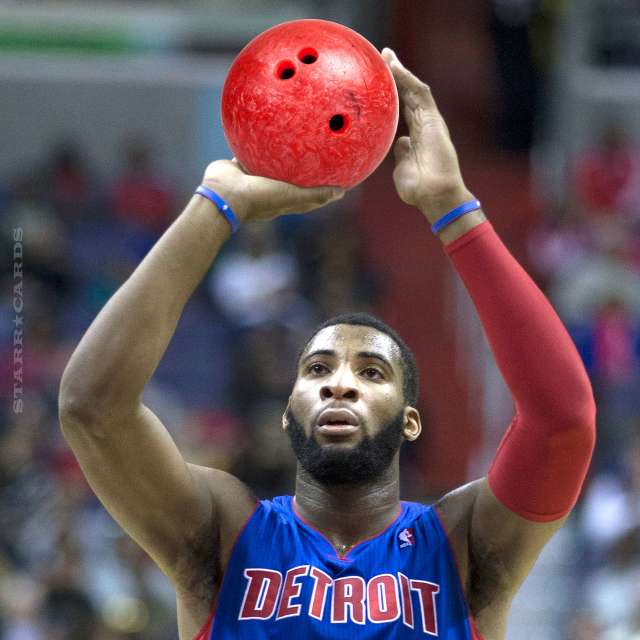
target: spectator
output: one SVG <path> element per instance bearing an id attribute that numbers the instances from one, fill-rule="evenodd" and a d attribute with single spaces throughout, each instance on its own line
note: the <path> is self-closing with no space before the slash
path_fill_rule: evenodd
<path id="1" fill-rule="evenodd" d="M 0 577 L 0 636 L 4 640 L 45 640 L 44 631 L 39 619 L 39 613 L 44 595 L 43 587 L 30 575 L 21 572 L 9 573 L 5 570 Z"/>
<path id="2" fill-rule="evenodd" d="M 579 611 L 571 622 L 569 628 L 569 640 L 602 640 L 601 629 L 595 622 L 592 615 L 589 611 Z"/>
<path id="3" fill-rule="evenodd" d="M 640 431 L 637 432 L 622 456 L 617 469 L 604 471 L 595 476 L 586 494 L 582 514 L 582 529 L 590 550 L 598 555 L 609 552 L 618 541 L 640 528 Z"/>
<path id="4" fill-rule="evenodd" d="M 640 203 L 634 201 L 639 194 L 635 190 L 640 171 L 638 151 L 620 122 L 610 122 L 605 127 L 595 147 L 586 150 L 576 160 L 573 180 L 576 192 L 587 213 L 596 216 L 615 216 L 628 210 L 637 210 Z"/>
<path id="5" fill-rule="evenodd" d="M 532 266 L 541 277 L 549 284 L 582 262 L 593 251 L 590 231 L 580 213 L 579 209 L 571 204 L 567 204 L 564 208 L 554 212 L 537 228 L 532 231 L 527 240 L 527 247 Z"/>
<path id="6" fill-rule="evenodd" d="M 155 239 L 165 230 L 174 211 L 174 196 L 173 189 L 169 181 L 161 177 L 156 171 L 152 161 L 153 153 L 148 143 L 137 139 L 131 139 L 125 145 L 124 169 L 111 190 L 113 211 L 118 219 L 149 235 L 150 239 Z"/>
<path id="7" fill-rule="evenodd" d="M 298 268 L 293 257 L 278 248 L 273 228 L 267 223 L 244 227 L 238 239 L 239 246 L 216 265 L 209 280 L 209 291 L 213 299 L 226 318 L 236 327 L 247 328 L 271 322 L 280 322 L 292 328 L 307 326 L 312 315 L 310 305 L 300 296 L 298 288 Z"/>
<path id="8" fill-rule="evenodd" d="M 551 300 L 565 322 L 581 324 L 590 324 L 594 313 L 605 301 L 613 296 L 623 300 L 633 319 L 640 318 L 640 276 L 633 259 L 631 240 L 627 229 L 622 226 L 610 224 L 599 229 L 595 238 L 597 242 L 592 251 L 584 254 L 582 259 L 574 262 L 570 269 L 561 270 L 551 283 L 550 290 Z"/>
<path id="9" fill-rule="evenodd" d="M 97 190 L 93 179 L 87 167 L 89 163 L 73 141 L 62 143 L 54 149 L 50 164 L 48 180 L 50 186 L 47 192 L 51 204 L 58 215 L 72 223 L 77 222 L 82 217 L 95 215 L 97 208 Z"/>

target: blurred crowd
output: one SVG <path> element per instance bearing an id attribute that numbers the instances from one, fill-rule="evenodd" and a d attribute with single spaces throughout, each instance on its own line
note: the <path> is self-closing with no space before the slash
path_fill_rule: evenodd
<path id="1" fill-rule="evenodd" d="M 550 215 L 529 238 L 530 261 L 574 339 L 592 380 L 598 409 L 597 447 L 587 483 L 575 519 L 580 552 L 580 588 L 575 597 L 577 613 L 571 631 L 573 640 L 632 640 L 640 637 L 640 148 L 619 121 L 608 121 L 592 144 L 571 161 L 564 205 Z"/>
<path id="2" fill-rule="evenodd" d="M 114 181 L 94 174 L 82 151 L 72 142 L 60 144 L 41 163 L 18 175 L 6 176 L 0 194 L 3 224 L 2 255 L 13 255 L 13 270 L 3 278 L 0 312 L 3 321 L 1 391 L 5 400 L 0 428 L 0 634 L 1 640 L 173 640 L 177 637 L 174 594 L 164 576 L 104 511 L 87 485 L 59 430 L 56 400 L 63 368 L 84 331 L 114 292 L 132 272 L 191 196 L 154 168 L 152 148 L 143 139 L 129 139 L 123 146 L 121 166 Z M 348 202 L 311 216 L 286 216 L 273 223 L 247 225 L 229 241 L 187 306 L 170 345 L 142 398 L 168 427 L 188 461 L 233 472 L 249 484 L 260 498 L 294 492 L 295 460 L 279 424 L 292 385 L 297 352 L 316 324 L 334 314 L 356 310 L 370 311 L 377 294 L 376 278 L 363 267 Z M 332 233 L 338 223 L 345 233 Z"/>

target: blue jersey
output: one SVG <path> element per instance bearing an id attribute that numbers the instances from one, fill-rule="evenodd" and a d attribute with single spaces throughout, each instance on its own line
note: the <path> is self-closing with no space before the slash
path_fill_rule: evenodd
<path id="1" fill-rule="evenodd" d="M 195 640 L 222 640 L 282 638 L 328 639 L 379 639 L 440 638 L 448 640 L 482 640 L 473 625 L 447 536 L 433 507 L 402 500 L 397 517 L 383 532 L 357 544 L 343 555 L 338 554 L 331 542 L 297 513 L 292 495 L 260 501 L 235 543 L 211 619 Z"/>

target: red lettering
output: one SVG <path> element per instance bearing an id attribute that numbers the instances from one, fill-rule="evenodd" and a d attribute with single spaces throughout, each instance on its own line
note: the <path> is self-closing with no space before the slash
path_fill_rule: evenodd
<path id="1" fill-rule="evenodd" d="M 321 570 L 315 567 L 311 567 L 310 576 L 315 579 L 311 599 L 311 604 L 309 612 L 310 616 L 322 621 L 323 614 L 328 587 L 332 584 L 332 580 L 330 576 Z"/>
<path id="2" fill-rule="evenodd" d="M 302 585 L 295 581 L 309 572 L 309 565 L 303 565 L 288 570 L 285 578 L 282 595 L 276 618 L 277 620 L 285 618 L 299 615 L 301 610 L 301 604 L 290 605 L 291 598 L 299 597 Z"/>
<path id="3" fill-rule="evenodd" d="M 403 623 L 407 626 L 413 629 L 414 628 L 413 605 L 410 590 L 409 578 L 400 572 L 398 573 L 400 581 L 403 616 Z"/>
<path id="4" fill-rule="evenodd" d="M 397 619 L 400 615 L 400 611 L 396 578 L 392 575 L 388 574 L 380 574 L 371 579 L 367 586 L 367 591 L 368 613 L 370 621 L 376 623 L 389 622 Z"/>
<path id="5" fill-rule="evenodd" d="M 244 569 L 244 576 L 249 581 L 246 588 L 239 617 L 240 620 L 251 619 L 257 619 L 264 620 L 268 619 L 273 615 L 276 605 L 282 581 L 282 576 L 280 572 L 266 569 L 252 569 Z"/>
<path id="6" fill-rule="evenodd" d="M 428 634 L 438 636 L 438 629 L 435 597 L 441 588 L 436 584 L 426 581 L 412 579 L 410 582 L 411 589 L 418 592 L 419 597 L 423 623 L 423 631 Z"/>
<path id="7" fill-rule="evenodd" d="M 357 624 L 365 624 L 365 608 L 364 604 L 365 592 L 365 584 L 364 579 L 358 576 L 336 578 L 338 579 L 334 580 L 332 606 L 332 622 L 342 623 L 347 621 L 347 607 L 350 611 L 350 619 Z"/>

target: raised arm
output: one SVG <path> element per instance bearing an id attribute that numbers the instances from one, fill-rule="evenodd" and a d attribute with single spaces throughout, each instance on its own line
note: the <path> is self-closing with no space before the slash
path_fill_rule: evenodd
<path id="1" fill-rule="evenodd" d="M 487 477 L 445 497 L 439 507 L 459 556 L 463 577 L 469 591 L 478 588 L 481 594 L 468 593 L 472 605 L 491 606 L 492 596 L 504 602 L 511 597 L 528 572 L 541 549 L 576 502 L 592 454 L 595 432 L 595 407 L 591 387 L 575 347 L 547 299 L 504 246 L 480 209 L 465 215 L 444 228 L 438 235 L 474 302 L 497 363 L 513 397 L 517 413 L 500 446 Z M 390 51 L 383 52 L 397 82 L 411 136 L 400 139 L 396 146 L 396 166 L 394 177 L 398 193 L 403 200 L 420 208 L 431 225 L 463 202 L 474 199 L 464 184 L 449 133 L 428 87 L 404 68 Z"/>
<path id="2" fill-rule="evenodd" d="M 255 502 L 242 483 L 221 471 L 211 470 L 186 463 L 164 425 L 141 401 L 142 391 L 163 356 L 188 299 L 209 268 L 230 231 L 230 225 L 210 200 L 196 194 L 136 269 L 98 314 L 70 358 L 62 376 L 59 395 L 59 413 L 62 430 L 93 490 L 114 518 L 150 555 L 175 584 L 179 584 L 194 551 L 202 536 L 208 540 L 223 539 L 245 518 Z M 279 182 L 246 175 L 235 161 L 216 161 L 209 166 L 202 182 L 230 204 L 240 222 L 270 218 L 282 213 L 308 211 L 340 197 L 343 192 L 329 188 L 301 189 Z"/>

